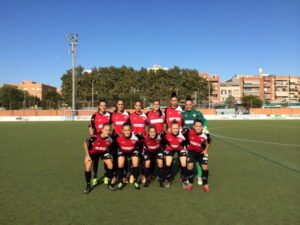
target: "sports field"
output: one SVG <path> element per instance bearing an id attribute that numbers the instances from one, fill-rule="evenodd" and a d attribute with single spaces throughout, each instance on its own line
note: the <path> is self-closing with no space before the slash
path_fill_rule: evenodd
<path id="1" fill-rule="evenodd" d="M 206 193 L 198 186 L 194 185 L 194 190 L 187 192 L 182 189 L 177 176 L 171 188 L 167 189 L 159 188 L 156 180 L 148 189 L 142 188 L 139 192 L 129 185 L 124 190 L 111 192 L 103 185 L 99 185 L 88 195 L 82 194 L 85 186 L 82 144 L 88 133 L 87 122 L 8 122 L 0 123 L 1 162 L 0 179 L 1 184 L 0 193 L 0 225 L 10 224 L 14 225 L 23 224 L 73 224 L 77 225 L 100 224 L 144 224 L 179 225 L 220 224 L 237 225 L 282 224 L 287 225 L 300 224 L 300 121 L 209 121 L 210 130 L 213 135 L 213 142 L 209 156 L 210 175 L 209 182 L 212 189 L 211 193 Z"/>

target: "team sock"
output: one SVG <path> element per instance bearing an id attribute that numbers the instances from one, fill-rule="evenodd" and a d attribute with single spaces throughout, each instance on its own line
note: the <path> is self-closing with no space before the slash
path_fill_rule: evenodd
<path id="1" fill-rule="evenodd" d="M 208 184 L 208 180 L 209 172 L 208 170 L 203 170 L 202 176 L 203 184 L 203 185 L 207 185 Z"/>
<path id="2" fill-rule="evenodd" d="M 134 177 L 135 181 L 137 181 L 138 175 L 138 167 L 132 167 L 132 174 Z"/>
<path id="3" fill-rule="evenodd" d="M 91 171 L 85 171 L 85 175 L 86 183 L 89 184 L 90 184 L 91 178 Z"/>

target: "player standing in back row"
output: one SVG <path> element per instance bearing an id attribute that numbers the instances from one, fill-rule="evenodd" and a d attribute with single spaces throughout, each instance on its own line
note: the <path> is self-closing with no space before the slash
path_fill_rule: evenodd
<path id="1" fill-rule="evenodd" d="M 179 99 L 178 98 L 175 92 L 173 92 L 170 99 L 170 106 L 169 106 L 165 109 L 165 113 L 166 121 L 168 132 L 170 132 L 170 128 L 172 123 L 175 122 L 179 125 L 180 129 L 182 126 L 182 109 L 178 104 Z"/>

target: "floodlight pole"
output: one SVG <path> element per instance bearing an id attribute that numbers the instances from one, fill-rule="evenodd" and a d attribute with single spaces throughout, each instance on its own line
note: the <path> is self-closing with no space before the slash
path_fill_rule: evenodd
<path id="1" fill-rule="evenodd" d="M 72 113 L 73 117 L 75 114 L 74 114 L 76 109 L 76 105 L 75 92 L 76 94 L 75 87 L 75 80 L 76 76 L 75 74 L 76 58 L 77 48 L 76 50 L 78 43 L 78 35 L 77 33 L 75 34 L 68 34 L 67 36 L 67 40 L 70 42 L 71 50 L 68 52 L 72 54 Z"/>

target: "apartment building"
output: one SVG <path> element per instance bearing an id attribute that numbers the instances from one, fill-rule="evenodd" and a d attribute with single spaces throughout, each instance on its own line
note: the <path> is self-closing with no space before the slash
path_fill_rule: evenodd
<path id="1" fill-rule="evenodd" d="M 45 93 L 50 92 L 57 92 L 57 88 L 52 86 L 40 83 L 35 82 L 28 80 L 18 83 L 12 84 L 11 85 L 15 86 L 19 89 L 26 91 L 31 95 L 36 97 L 42 100 Z"/>
<path id="2" fill-rule="evenodd" d="M 236 102 L 237 103 L 241 103 L 241 90 L 239 82 L 228 81 L 226 82 L 221 82 L 220 85 L 220 103 L 225 103 L 225 102 L 229 96 L 233 96 Z"/>
<path id="3" fill-rule="evenodd" d="M 210 98 L 211 103 L 219 103 L 220 101 L 220 76 L 218 75 L 210 75 L 207 73 L 200 73 L 199 76 L 205 79 L 210 83 L 212 88 Z"/>

